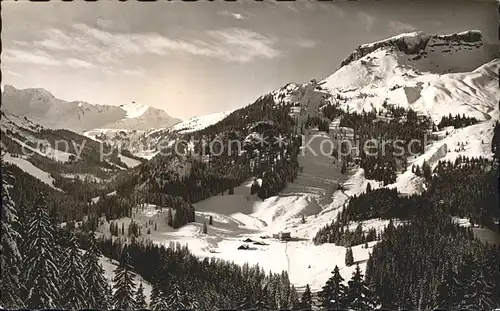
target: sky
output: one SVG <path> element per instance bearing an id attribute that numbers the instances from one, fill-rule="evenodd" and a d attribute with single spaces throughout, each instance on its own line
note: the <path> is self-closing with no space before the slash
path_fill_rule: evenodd
<path id="1" fill-rule="evenodd" d="M 135 102 L 163 109 L 172 116 L 184 119 L 194 116 L 240 108 L 253 102 L 259 97 L 291 82 L 304 83 L 313 79 L 320 80 L 337 70 L 341 62 L 359 45 L 376 41 L 402 33 L 420 30 L 432 34 L 442 34 L 474 29 L 482 31 L 486 41 L 492 42 L 496 39 L 497 5 L 495 1 L 424 1 L 383 0 L 318 2 L 314 1 L 278 2 L 267 0 L 261 2 L 240 0 L 236 2 L 171 2 L 161 1 L 153 3 L 102 1 L 93 3 L 61 2 L 36 3 L 28 2 L 2 2 L 2 53 L 1 57 L 2 85 L 9 84 L 19 88 L 44 88 L 59 98 L 69 101 L 79 100 L 102 105 L 117 105 Z"/>

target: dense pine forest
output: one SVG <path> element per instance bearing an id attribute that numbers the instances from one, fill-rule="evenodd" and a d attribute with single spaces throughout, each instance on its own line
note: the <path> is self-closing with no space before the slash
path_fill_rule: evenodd
<path id="1" fill-rule="evenodd" d="M 350 246 L 377 240 L 381 241 L 374 247 L 367 264 L 366 275 L 361 287 L 364 293 L 361 303 L 366 310 L 372 304 L 392 309 L 410 309 L 426 310 L 439 308 L 448 309 L 488 310 L 499 306 L 500 276 L 498 269 L 500 258 L 497 245 L 485 243 L 475 236 L 473 229 L 453 223 L 451 216 L 466 217 L 474 224 L 496 229 L 493 221 L 499 219 L 499 199 L 498 194 L 500 135 L 500 127 L 497 122 L 491 147 L 495 155 L 493 161 L 482 158 L 471 159 L 459 157 L 455 162 L 440 162 L 432 172 L 424 174 L 429 189 L 422 194 L 406 197 L 400 195 L 396 190 L 383 189 L 371 190 L 369 186 L 365 193 L 352 199 L 332 223 L 320 230 L 313 239 L 315 243 L 335 243 L 339 245 Z M 347 229 L 348 222 L 365 220 L 371 218 L 391 219 L 389 224 L 379 236 L 371 230 L 368 234 L 363 233 L 361 224 L 353 233 Z M 335 298 L 335 307 L 351 306 L 346 289 L 341 283 L 339 274 L 335 272 L 330 280 L 333 293 L 345 293 Z M 353 262 L 352 258 L 348 260 L 350 247 L 346 249 L 346 263 Z M 401 222 L 397 227 L 393 224 L 392 219 L 397 219 Z M 423 171 L 431 170 L 428 166 Z M 322 293 L 322 298 L 329 293 Z"/>
<path id="2" fill-rule="evenodd" d="M 127 310 L 146 308 L 143 290 L 134 283 L 133 269 L 154 285 L 150 307 L 156 310 L 169 309 L 201 308 L 206 309 L 235 308 L 247 309 L 260 304 L 287 308 L 298 303 L 296 290 L 290 285 L 287 274 L 267 274 L 258 267 L 239 266 L 222 261 L 208 260 L 199 260 L 184 247 L 173 245 L 167 248 L 156 246 L 150 243 L 138 244 L 132 240 L 131 244 L 109 239 L 96 239 L 93 232 L 80 231 L 70 226 L 62 228 L 58 225 L 57 213 L 50 210 L 44 192 L 37 194 L 33 206 L 24 206 L 17 212 L 15 204 L 9 194 L 10 185 L 4 182 L 2 186 L 2 251 L 1 255 L 2 283 L 1 305 L 11 307 L 80 309 L 85 308 L 113 308 Z M 98 260 L 102 254 L 119 261 L 111 289 L 104 277 L 104 271 Z M 9 176 L 4 176 L 5 182 Z"/>
<path id="3" fill-rule="evenodd" d="M 374 248 L 367 263 L 366 282 L 368 287 L 382 306 L 393 309 L 397 308 L 427 310 L 438 308 L 449 309 L 490 310 L 498 306 L 500 302 L 498 296 L 500 275 L 498 269 L 500 262 L 498 246 L 484 243 L 475 238 L 472 229 L 453 224 L 447 215 L 429 206 L 415 215 L 410 224 L 396 227 L 390 226 L 384 231 L 381 241 Z"/>
<path id="4" fill-rule="evenodd" d="M 463 114 L 461 115 L 452 116 L 450 112 L 449 116 L 445 116 L 441 119 L 440 123 L 436 126 L 440 129 L 442 129 L 446 127 L 452 126 L 455 128 L 459 128 L 466 127 L 472 125 L 473 125 L 479 122 L 476 118 L 472 117 L 468 117 Z"/>
<path id="5" fill-rule="evenodd" d="M 321 113 L 326 119 L 318 117 L 307 117 L 305 126 L 317 126 L 319 130 L 328 131 L 329 122 L 337 119 L 339 128 L 351 128 L 354 132 L 354 137 L 349 139 L 342 135 L 334 134 L 334 138 L 351 140 L 351 144 L 359 148 L 358 160 L 360 167 L 364 169 L 366 178 L 380 181 L 387 185 L 395 182 L 397 173 L 406 170 L 408 156 L 422 153 L 428 140 L 432 139 L 432 122 L 428 116 L 418 114 L 413 110 L 385 104 L 385 111 L 375 111 L 361 113 L 344 111 L 335 103 L 329 103 L 322 106 Z M 350 153 L 341 159 L 348 163 L 355 161 Z M 345 154 L 345 150 L 333 150 L 333 156 L 337 157 L 340 151 Z M 341 143 L 338 149 L 344 149 L 348 146 Z M 372 141 L 365 145 L 368 140 Z"/>

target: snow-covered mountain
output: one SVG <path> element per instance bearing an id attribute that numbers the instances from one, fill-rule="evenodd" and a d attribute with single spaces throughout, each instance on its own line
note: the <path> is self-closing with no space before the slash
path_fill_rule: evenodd
<path id="1" fill-rule="evenodd" d="M 339 104 L 344 110 L 362 112 L 360 111 L 385 110 L 385 105 L 393 105 L 411 109 L 430 116 L 437 122 L 445 115 L 463 114 L 482 120 L 489 119 L 490 112 L 495 109 L 498 96 L 498 70 L 500 66 L 498 51 L 485 44 L 480 31 L 469 31 L 456 34 L 442 35 L 430 35 L 422 32 L 406 33 L 381 41 L 360 46 L 345 59 L 338 70 L 318 83 L 314 81 L 303 85 L 291 83 L 273 92 L 275 99 L 278 103 L 294 103 L 310 114 L 317 113 L 319 106 L 330 102 Z"/>
<path id="2" fill-rule="evenodd" d="M 9 85 L 5 85 L 2 94 L 2 111 L 20 116 L 26 117 L 46 127 L 54 129 L 67 129 L 79 133 L 97 128 L 107 128 L 137 130 L 142 130 L 160 128 L 167 128 L 181 121 L 170 116 L 163 110 L 148 106 L 134 103 L 117 106 L 99 105 L 95 105 L 79 101 L 68 102 L 57 98 L 49 92 L 43 89 L 18 89 Z"/>

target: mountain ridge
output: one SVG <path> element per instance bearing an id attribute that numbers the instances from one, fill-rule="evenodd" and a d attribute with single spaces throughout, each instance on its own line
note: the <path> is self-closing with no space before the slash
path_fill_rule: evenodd
<path id="1" fill-rule="evenodd" d="M 361 45 L 354 51 L 342 62 L 340 67 L 347 65 L 353 61 L 357 60 L 374 51 L 380 48 L 390 46 L 395 48 L 398 50 L 407 54 L 417 54 L 425 50 L 432 41 L 441 41 L 442 46 L 444 44 L 453 45 L 454 43 L 465 44 L 469 43 L 474 46 L 483 46 L 483 36 L 480 30 L 470 30 L 464 32 L 440 35 L 430 35 L 422 31 L 418 31 L 400 34 L 389 38 Z"/>
<path id="2" fill-rule="evenodd" d="M 2 111 L 18 115 L 27 117 L 40 124 L 46 127 L 54 129 L 67 129 L 80 133 L 97 128 L 119 128 L 135 130 L 140 130 L 169 127 L 180 122 L 182 120 L 172 117 L 163 110 L 149 106 L 133 103 L 116 106 L 106 105 L 97 105 L 82 101 L 66 101 L 58 98 L 45 89 L 39 88 L 18 89 L 11 85 L 5 85 L 2 94 Z"/>

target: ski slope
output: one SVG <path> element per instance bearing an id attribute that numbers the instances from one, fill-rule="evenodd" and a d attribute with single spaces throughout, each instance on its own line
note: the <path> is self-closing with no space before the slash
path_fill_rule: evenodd
<path id="1" fill-rule="evenodd" d="M 13 157 L 7 153 L 3 155 L 3 160 L 7 162 L 15 165 L 25 172 L 45 183 L 51 187 L 59 191 L 63 191 L 58 188 L 53 186 L 54 180 L 49 173 L 41 170 L 24 158 L 20 157 Z"/>
<path id="2" fill-rule="evenodd" d="M 209 126 L 217 123 L 229 115 L 233 111 L 227 111 L 225 112 L 213 113 L 201 116 L 193 117 L 185 121 L 175 124 L 171 129 L 177 131 L 183 134 L 201 130 Z"/>

